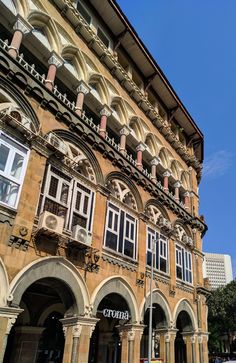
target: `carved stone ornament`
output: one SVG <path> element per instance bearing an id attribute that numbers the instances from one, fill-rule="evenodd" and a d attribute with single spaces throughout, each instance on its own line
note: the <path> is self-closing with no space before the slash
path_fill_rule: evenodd
<path id="1" fill-rule="evenodd" d="M 33 29 L 31 25 L 22 17 L 18 14 L 17 19 L 13 27 L 14 30 L 18 30 L 19 31 L 23 34 L 27 34 L 27 33 L 31 32 L 32 28 Z"/>
<path id="2" fill-rule="evenodd" d="M 78 325 L 73 326 L 72 335 L 73 333 L 73 338 L 79 338 L 81 334 L 82 329 L 82 325 L 80 324 L 76 324 Z"/>
<path id="3" fill-rule="evenodd" d="M 82 80 L 81 80 L 78 85 L 77 90 L 76 88 L 77 93 L 83 93 L 85 95 L 89 93 L 91 88 Z"/>
<path id="4" fill-rule="evenodd" d="M 112 110 L 106 105 L 105 104 L 101 110 L 100 109 L 100 114 L 101 116 L 105 116 L 107 117 L 111 116 L 112 112 Z"/>
<path id="5" fill-rule="evenodd" d="M 63 65 L 64 62 L 62 58 L 54 52 L 52 52 L 48 61 L 49 66 L 50 65 L 52 64 L 54 65 L 58 68 Z"/>

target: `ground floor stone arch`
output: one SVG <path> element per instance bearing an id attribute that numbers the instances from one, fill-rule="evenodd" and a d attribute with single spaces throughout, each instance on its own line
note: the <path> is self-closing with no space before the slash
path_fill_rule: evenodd
<path id="1" fill-rule="evenodd" d="M 79 325 L 79 319 L 83 320 L 89 305 L 89 296 L 86 285 L 76 268 L 68 261 L 60 257 L 50 257 L 34 261 L 28 265 L 14 277 L 10 285 L 9 291 L 12 296 L 9 303 L 9 309 L 21 309 L 20 313 L 8 334 L 8 338 L 3 363 L 19 363 L 32 362 L 37 363 L 53 361 L 55 363 L 62 363 L 64 355 L 64 351 L 66 339 L 65 331 L 70 331 L 72 337 L 71 342 L 70 353 L 76 355 L 77 353 L 77 346 L 73 346 L 73 333 Z"/>
<path id="2" fill-rule="evenodd" d="M 101 282 L 92 294 L 91 303 L 93 307 L 93 316 L 98 319 L 96 326 L 91 339 L 90 346 L 89 363 L 102 363 L 106 362 L 117 363 L 125 363 L 139 361 L 139 353 L 141 333 L 144 327 L 139 324 L 140 319 L 138 306 L 135 295 L 131 288 L 122 277 L 114 276 Z"/>
<path id="3" fill-rule="evenodd" d="M 152 293 L 153 307 L 152 330 L 152 356 L 156 358 L 164 358 L 165 354 L 165 336 L 172 323 L 172 317 L 170 308 L 168 303 L 166 299 L 162 293 L 158 289 L 154 289 Z M 142 323 L 145 325 L 141 341 L 141 358 L 148 358 L 148 346 L 149 330 L 150 296 L 150 292 L 142 302 L 141 307 L 141 313 Z"/>
<path id="4" fill-rule="evenodd" d="M 126 300 L 130 310 L 131 320 L 132 323 L 139 323 L 140 319 L 139 311 L 137 301 L 134 293 L 132 289 L 124 279 L 119 276 L 113 276 L 105 280 L 100 283 L 93 293 L 91 297 L 91 304 L 93 307 L 93 316 L 96 316 L 97 310 L 99 305 L 103 298 L 111 292 L 115 292 Z"/>
<path id="5" fill-rule="evenodd" d="M 175 363 L 187 363 L 191 361 L 194 362 L 196 361 L 196 344 L 195 339 L 196 341 L 197 324 L 197 320 L 193 309 L 190 303 L 185 299 L 181 299 L 178 303 L 175 308 L 174 313 L 174 325 L 176 330 L 174 350 L 175 354 Z"/>

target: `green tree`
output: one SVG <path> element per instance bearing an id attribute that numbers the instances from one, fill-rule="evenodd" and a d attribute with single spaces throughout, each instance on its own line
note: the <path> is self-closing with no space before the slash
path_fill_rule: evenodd
<path id="1" fill-rule="evenodd" d="M 209 342 L 209 351 L 212 352 L 220 352 L 220 343 L 219 336 L 223 334 L 229 334 L 231 332 L 236 330 L 236 281 L 232 281 L 232 282 L 223 287 L 221 287 L 213 291 L 207 301 L 208 307 L 208 328 L 210 333 Z"/>

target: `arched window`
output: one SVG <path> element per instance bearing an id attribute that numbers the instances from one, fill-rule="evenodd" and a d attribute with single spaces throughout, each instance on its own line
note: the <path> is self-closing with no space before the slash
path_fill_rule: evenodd
<path id="1" fill-rule="evenodd" d="M 51 46 L 49 42 L 48 38 L 44 29 L 40 27 L 35 27 L 32 32 L 39 40 L 44 46 L 50 50 L 51 50 Z"/>
<path id="2" fill-rule="evenodd" d="M 107 206 L 106 225 L 105 237 L 104 244 L 106 248 L 115 252 L 126 256 L 135 260 L 137 256 L 137 219 L 132 211 L 132 210 L 137 210 L 137 204 L 133 194 L 129 187 L 122 181 L 117 179 L 112 180 L 108 181 L 107 186 L 110 191 L 113 198 L 109 201 Z M 129 211 L 125 206 L 129 207 Z"/>

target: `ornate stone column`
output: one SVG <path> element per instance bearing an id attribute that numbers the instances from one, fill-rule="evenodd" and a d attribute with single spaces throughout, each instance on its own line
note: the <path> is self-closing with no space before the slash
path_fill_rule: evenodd
<path id="1" fill-rule="evenodd" d="M 190 332 L 186 333 L 182 333 L 183 338 L 186 346 L 186 352 L 187 362 L 189 363 L 193 363 L 192 351 L 192 347 L 191 338 L 192 333 L 188 333 Z"/>
<path id="2" fill-rule="evenodd" d="M 205 363 L 203 359 L 203 340 L 202 335 L 199 335 L 198 337 L 198 341 L 199 357 L 199 363 Z"/>
<path id="3" fill-rule="evenodd" d="M 85 95 L 89 93 L 90 91 L 90 87 L 82 80 L 81 80 L 76 90 L 77 91 L 77 95 L 75 111 L 80 117 L 83 109 L 83 107 L 84 99 Z"/>
<path id="4" fill-rule="evenodd" d="M 157 166 L 160 162 L 160 159 L 158 157 L 154 157 L 151 161 L 151 178 L 154 183 L 158 182 L 157 181 Z"/>
<path id="5" fill-rule="evenodd" d="M 170 329 L 166 332 L 165 337 L 165 353 L 164 362 L 167 363 L 175 363 L 175 339 L 177 331 L 177 329 Z"/>
<path id="6" fill-rule="evenodd" d="M 175 199 L 178 203 L 179 201 L 179 189 L 181 185 L 182 185 L 180 181 L 178 181 L 174 184 L 175 192 Z"/>
<path id="7" fill-rule="evenodd" d="M 100 126 L 99 133 L 104 139 L 106 135 L 106 132 L 107 118 L 111 116 L 112 112 L 110 108 L 106 105 L 104 105 L 100 112 L 101 117 L 100 122 Z"/>
<path id="8" fill-rule="evenodd" d="M 190 207 L 190 194 L 188 191 L 184 193 L 184 201 L 185 209 L 188 209 L 189 211 Z"/>
<path id="9" fill-rule="evenodd" d="M 190 338 L 192 349 L 192 363 L 196 363 L 196 336 L 194 333 Z"/>
<path id="10" fill-rule="evenodd" d="M 163 186 L 165 191 L 168 191 L 169 189 L 168 182 L 169 184 L 169 177 L 171 176 L 171 172 L 168 170 L 166 170 L 163 174 L 164 179 L 163 182 Z"/>
<path id="11" fill-rule="evenodd" d="M 121 362 L 124 363 L 130 363 L 139 362 L 140 360 L 140 343 L 143 332 L 143 330 L 145 326 L 140 324 L 128 324 L 126 325 L 117 327 L 119 331 L 121 340 Z"/>
<path id="12" fill-rule="evenodd" d="M 9 47 L 8 53 L 14 58 L 16 58 L 19 52 L 19 49 L 22 42 L 23 36 L 31 32 L 32 28 L 33 29 L 31 25 L 22 17 L 18 13 L 17 19 L 13 27 L 14 31 L 15 29 L 11 43 Z"/>
<path id="13" fill-rule="evenodd" d="M 65 335 L 65 346 L 63 358 L 63 363 L 87 363 L 88 359 L 90 344 L 90 340 L 93 331 L 99 319 L 87 317 L 73 317 L 59 320 L 62 322 Z"/>
<path id="14" fill-rule="evenodd" d="M 15 323 L 18 316 L 22 311 L 23 313 L 23 309 L 17 308 L 4 307 L 0 308 L 0 363 L 2 363 L 4 358 L 8 337 L 10 333 L 11 329 Z"/>
<path id="15" fill-rule="evenodd" d="M 126 149 L 126 139 L 128 135 L 129 135 L 131 130 L 130 129 L 127 125 L 124 125 L 122 129 L 120 131 L 120 151 L 123 155 L 125 153 Z"/>
<path id="16" fill-rule="evenodd" d="M 58 55 L 54 52 L 52 52 L 50 57 L 48 61 L 49 66 L 47 76 L 45 80 L 45 85 L 51 92 L 53 88 L 57 70 L 59 67 L 63 65 L 63 59 Z"/>
<path id="17" fill-rule="evenodd" d="M 142 142 L 140 142 L 136 148 L 137 153 L 137 157 L 136 164 L 139 170 L 142 170 L 143 169 L 142 158 L 143 151 L 146 149 L 146 145 Z"/>

